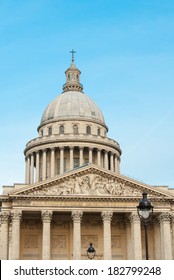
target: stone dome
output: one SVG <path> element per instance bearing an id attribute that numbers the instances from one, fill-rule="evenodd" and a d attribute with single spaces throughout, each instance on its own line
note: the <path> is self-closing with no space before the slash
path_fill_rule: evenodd
<path id="1" fill-rule="evenodd" d="M 99 108 L 87 95 L 80 91 L 65 91 L 60 95 L 55 98 L 47 107 L 44 112 L 41 119 L 41 125 L 48 122 L 61 120 L 62 119 L 83 119 L 95 121 L 99 122 L 105 125 L 105 123 L 103 115 L 100 109 Z"/>
<path id="2" fill-rule="evenodd" d="M 80 81 L 80 75 L 81 73 L 74 63 L 74 57 L 72 57 L 72 62 L 69 68 L 65 72 L 66 78 L 66 82 L 63 86 L 63 93 L 58 96 L 48 105 L 43 114 L 41 120 L 40 126 L 44 125 L 45 123 L 49 123 L 53 121 L 76 119 L 94 121 L 106 126 L 105 123 L 104 118 L 100 109 L 87 95 L 83 93 L 83 87 Z"/>

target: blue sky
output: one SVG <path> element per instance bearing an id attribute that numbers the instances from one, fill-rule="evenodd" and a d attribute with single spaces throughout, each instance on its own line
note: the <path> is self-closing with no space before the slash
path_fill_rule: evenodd
<path id="1" fill-rule="evenodd" d="M 77 51 L 75 58 L 75 63 L 81 71 L 81 81 L 84 87 L 84 91 L 98 104 L 102 111 L 109 129 L 108 136 L 118 141 L 122 149 L 121 173 L 140 180 L 148 184 L 174 186 L 174 78 L 174 0 L 168 0 L 67 0 L 23 0 L 0 0 L 0 55 L 1 137 L 0 186 L 24 182 L 25 172 L 25 163 L 23 151 L 27 142 L 33 138 L 37 137 L 37 129 L 44 109 L 56 96 L 62 92 L 62 86 L 65 81 L 64 71 L 68 68 L 71 58 L 69 51 L 73 48 Z"/>

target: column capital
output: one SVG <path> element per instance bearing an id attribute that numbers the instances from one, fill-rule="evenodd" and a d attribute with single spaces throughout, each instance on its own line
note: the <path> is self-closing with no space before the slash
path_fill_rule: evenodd
<path id="1" fill-rule="evenodd" d="M 10 215 L 10 212 L 8 211 L 2 211 L 0 214 L 0 220 L 1 224 L 5 224 L 8 223 Z"/>
<path id="2" fill-rule="evenodd" d="M 171 213 L 169 212 L 164 212 L 159 215 L 160 222 L 170 222 L 171 217 Z"/>
<path id="3" fill-rule="evenodd" d="M 134 212 L 133 211 L 130 215 L 130 219 L 131 223 L 134 222 L 132 223 L 136 222 L 140 222 L 140 219 L 138 213 Z"/>
<path id="4" fill-rule="evenodd" d="M 14 221 L 20 222 L 22 217 L 22 211 L 20 210 L 12 210 L 11 213 L 12 222 L 16 222 Z"/>
<path id="5" fill-rule="evenodd" d="M 109 211 L 103 211 L 101 214 L 101 215 L 103 222 L 111 222 L 113 214 L 113 212 Z"/>
<path id="6" fill-rule="evenodd" d="M 81 222 L 83 214 L 83 212 L 81 211 L 72 211 L 72 214 L 71 215 L 74 223 L 76 223 Z"/>
<path id="7" fill-rule="evenodd" d="M 45 223 L 49 223 L 51 221 L 52 217 L 52 211 L 51 210 L 47 211 L 49 210 L 45 211 L 42 211 L 41 214 L 42 222 Z"/>
<path id="8" fill-rule="evenodd" d="M 171 213 L 171 222 L 174 223 L 174 213 Z"/>

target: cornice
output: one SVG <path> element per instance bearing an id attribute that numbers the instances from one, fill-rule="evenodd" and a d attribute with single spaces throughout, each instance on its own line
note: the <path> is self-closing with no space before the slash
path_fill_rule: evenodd
<path id="1" fill-rule="evenodd" d="M 120 147 L 118 143 L 114 140 L 109 138 L 99 139 L 96 137 L 97 139 L 93 139 L 92 137 L 85 137 L 87 138 L 80 137 L 82 138 L 76 137 L 69 137 L 69 135 L 64 135 L 64 138 L 58 136 L 52 137 L 48 136 L 44 138 L 35 138 L 35 139 L 28 142 L 26 147 L 24 151 L 24 156 L 30 150 L 36 148 L 40 147 L 40 149 L 47 148 L 49 148 L 49 145 L 51 145 L 51 147 L 55 147 L 55 148 L 62 144 L 69 143 L 68 146 L 71 144 L 75 144 L 79 143 L 83 145 L 87 143 L 88 144 L 87 147 L 91 145 L 89 144 L 93 144 L 102 145 L 102 148 L 109 147 L 114 149 L 118 151 L 120 154 L 120 156 L 122 152 Z"/>

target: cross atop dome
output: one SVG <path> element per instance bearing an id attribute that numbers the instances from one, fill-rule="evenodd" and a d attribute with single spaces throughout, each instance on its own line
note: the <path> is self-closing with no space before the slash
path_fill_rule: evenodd
<path id="1" fill-rule="evenodd" d="M 72 62 L 69 68 L 65 71 L 66 77 L 66 82 L 63 86 L 63 92 L 68 91 L 78 91 L 82 92 L 83 90 L 83 86 L 80 82 L 80 76 L 81 72 L 80 71 L 76 66 L 74 63 L 74 55 L 76 52 L 73 48 L 70 52 L 72 55 Z"/>
<path id="2" fill-rule="evenodd" d="M 74 55 L 76 52 L 73 48 L 70 52 L 72 55 L 72 62 L 74 62 Z"/>

